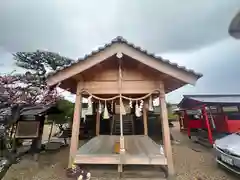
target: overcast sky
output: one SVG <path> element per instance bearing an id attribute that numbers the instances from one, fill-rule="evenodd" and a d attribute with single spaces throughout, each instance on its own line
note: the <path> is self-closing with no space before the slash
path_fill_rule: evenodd
<path id="1" fill-rule="evenodd" d="M 187 86 L 176 91 L 168 96 L 168 100 L 172 102 L 178 102 L 181 98 L 181 94 L 206 93 L 239 93 L 240 86 L 237 80 L 240 75 L 240 42 L 228 36 L 228 27 L 231 20 L 240 8 L 240 0 L 140 0 L 64 0 L 34 0 L 0 0 L 0 73 L 9 72 L 17 68 L 13 64 L 11 53 L 19 51 L 34 51 L 38 49 L 53 51 L 75 59 L 82 56 L 98 46 L 108 42 L 116 36 L 122 36 L 129 41 L 148 50 L 172 61 L 193 69 L 198 72 L 203 73 L 204 77 L 198 81 L 197 85 L 193 87 Z"/>

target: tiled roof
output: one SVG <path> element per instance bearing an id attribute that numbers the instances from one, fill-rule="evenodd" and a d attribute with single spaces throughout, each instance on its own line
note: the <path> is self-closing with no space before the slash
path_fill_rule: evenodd
<path id="1" fill-rule="evenodd" d="M 61 109 L 60 111 L 56 106 L 53 105 L 49 106 L 39 105 L 38 106 L 34 106 L 26 107 L 22 109 L 21 110 L 20 115 L 38 115 L 52 113 L 52 114 L 57 113 L 61 113 Z"/>
<path id="2" fill-rule="evenodd" d="M 154 53 L 149 53 L 147 50 L 143 49 L 142 48 L 137 46 L 132 43 L 128 42 L 127 40 L 120 36 L 114 38 L 111 42 L 104 45 L 105 46 L 100 47 L 96 50 L 92 51 L 90 54 L 86 54 L 83 58 L 79 58 L 78 60 L 73 62 L 73 63 L 66 66 L 62 67 L 55 71 L 48 74 L 50 75 L 47 76 L 51 76 L 58 72 L 75 64 L 79 63 L 100 52 L 105 50 L 107 48 L 111 46 L 116 43 L 122 43 L 127 45 L 142 53 L 146 54 L 146 55 L 161 61 L 162 62 L 175 68 L 177 68 L 181 70 L 196 76 L 199 78 L 203 76 L 201 73 L 197 73 L 190 69 L 187 69 L 187 68 L 183 66 L 179 66 L 178 64 L 174 63 L 172 63 L 168 60 L 162 58 L 153 54 Z"/>
<path id="3" fill-rule="evenodd" d="M 190 107 L 194 107 L 194 106 L 203 104 L 210 105 L 220 104 L 223 105 L 239 105 L 240 103 L 240 94 L 205 94 L 201 95 L 184 95 L 182 100 L 179 104 L 178 106 L 182 108 Z M 196 102 L 194 105 L 193 102 Z"/>
<path id="4" fill-rule="evenodd" d="M 209 103 L 240 103 L 240 94 L 211 94 L 213 95 L 209 94 L 211 95 L 184 95 L 184 98 L 192 99 L 200 102 Z"/>

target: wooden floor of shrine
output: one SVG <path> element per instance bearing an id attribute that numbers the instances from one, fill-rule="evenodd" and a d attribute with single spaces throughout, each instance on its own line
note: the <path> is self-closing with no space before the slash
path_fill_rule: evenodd
<path id="1" fill-rule="evenodd" d="M 115 142 L 119 141 L 120 136 L 112 135 L 101 135 L 93 138 L 79 148 L 75 158 L 75 164 L 109 164 L 140 165 L 167 165 L 167 161 L 165 155 L 160 153 L 160 146 L 149 137 L 144 135 L 131 135 L 125 136 L 125 147 L 126 151 L 124 155 L 121 155 L 114 152 L 114 148 Z"/>

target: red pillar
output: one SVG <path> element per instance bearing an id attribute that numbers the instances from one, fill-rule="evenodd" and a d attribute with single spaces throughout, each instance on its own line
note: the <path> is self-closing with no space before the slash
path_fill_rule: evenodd
<path id="1" fill-rule="evenodd" d="M 206 125 L 208 132 L 208 138 L 210 143 L 213 144 L 213 138 L 211 129 L 209 120 L 206 109 L 206 108 L 205 104 L 202 109 L 203 115 L 203 117 L 206 123 Z"/>

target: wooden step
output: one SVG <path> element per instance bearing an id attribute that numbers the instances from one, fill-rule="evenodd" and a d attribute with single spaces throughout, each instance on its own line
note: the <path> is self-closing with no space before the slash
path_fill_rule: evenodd
<path id="1" fill-rule="evenodd" d="M 129 118 L 123 118 L 123 134 L 129 135 L 133 134 L 133 123 L 131 119 Z M 120 134 L 120 129 L 121 125 L 119 117 L 117 117 L 113 123 L 114 123 L 113 126 L 113 132 L 111 133 L 116 134 Z"/>

